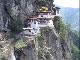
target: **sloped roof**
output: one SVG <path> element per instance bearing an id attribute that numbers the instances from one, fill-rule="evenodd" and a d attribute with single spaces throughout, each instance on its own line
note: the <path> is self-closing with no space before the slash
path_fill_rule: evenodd
<path id="1" fill-rule="evenodd" d="M 51 11 L 39 11 L 36 13 L 51 13 Z"/>

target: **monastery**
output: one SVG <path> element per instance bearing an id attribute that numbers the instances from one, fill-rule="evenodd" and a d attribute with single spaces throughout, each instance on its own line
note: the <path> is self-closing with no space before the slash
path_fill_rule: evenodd
<path id="1" fill-rule="evenodd" d="M 48 8 L 47 11 L 41 11 L 37 12 L 37 15 L 36 16 L 32 16 L 28 18 L 26 18 L 26 20 L 24 22 L 24 26 L 23 30 L 24 30 L 23 34 L 26 36 L 34 36 L 38 34 L 39 32 L 40 34 L 40 28 L 47 27 L 47 26 L 51 27 L 55 26 L 53 24 L 53 19 L 55 16 L 59 16 L 59 10 L 60 8 L 59 7 L 55 7 L 53 10 L 54 12 L 52 14 L 52 11 L 48 11 Z M 44 8 L 46 7 L 41 7 Z M 40 10 L 41 10 L 41 9 L 40 8 Z"/>

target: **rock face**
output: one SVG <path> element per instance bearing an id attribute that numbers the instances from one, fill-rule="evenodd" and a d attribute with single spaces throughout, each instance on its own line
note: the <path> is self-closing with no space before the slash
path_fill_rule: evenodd
<path id="1" fill-rule="evenodd" d="M 43 28 L 42 31 L 43 31 L 42 34 L 43 32 L 43 37 L 46 43 L 45 47 L 46 45 L 47 48 L 51 48 L 49 50 L 50 54 L 54 57 L 53 58 L 52 60 L 71 60 L 71 55 L 70 42 L 69 40 L 60 40 L 59 34 L 57 33 L 56 32 L 54 28 L 52 28 L 52 29 L 48 27 L 49 28 Z M 46 31 L 45 32 L 45 30 L 46 30 Z"/>
<path id="2" fill-rule="evenodd" d="M 11 54 L 8 59 L 9 60 L 16 60 L 14 53 L 14 51 L 11 51 L 10 55 Z"/>
<path id="3" fill-rule="evenodd" d="M 25 17 L 26 16 L 30 16 L 34 13 L 36 12 L 34 12 L 36 8 L 35 5 L 36 7 L 35 0 L 7 0 L 9 1 L 5 0 L 0 0 L 0 26 L 2 28 L 6 28 L 8 26 L 6 25 L 8 20 L 9 23 L 10 20 L 14 20 L 19 17 L 21 20 L 25 20 L 24 16 Z M 1 22 L 4 22 L 4 24 L 2 23 Z"/>
<path id="4" fill-rule="evenodd" d="M 61 40 L 58 33 L 56 32 L 54 28 L 46 27 L 45 28 L 41 28 L 41 35 L 35 38 L 37 39 L 33 40 L 35 41 L 34 44 L 30 43 L 27 44 L 27 47 L 23 48 L 22 49 L 21 55 L 19 52 L 18 54 L 20 54 L 20 56 L 18 55 L 20 57 L 17 57 L 21 59 L 19 60 L 27 60 L 25 59 L 30 60 L 72 60 L 71 57 L 71 44 L 70 46 L 71 42 L 70 40 Z"/>
<path id="5" fill-rule="evenodd" d="M 71 56 L 70 51 L 71 53 L 70 46 L 70 41 L 68 40 L 69 41 L 60 40 L 58 35 L 54 29 L 51 29 L 45 33 L 43 31 L 43 37 L 45 42 L 43 43 L 45 43 L 44 46 L 45 50 L 46 48 L 45 52 L 48 48 L 49 56 L 50 54 L 50 59 L 48 58 L 46 58 L 43 56 L 44 59 L 38 59 L 40 58 L 36 55 L 39 54 L 37 52 L 39 47 L 37 46 L 36 48 L 36 46 L 33 48 L 32 46 L 34 45 L 27 44 L 29 45 L 25 48 L 23 48 L 22 53 L 24 54 L 20 54 L 23 56 L 18 55 L 18 58 L 20 58 L 15 60 L 71 60 Z M 28 16 L 34 15 L 36 10 L 37 6 L 35 3 L 36 0 L 0 0 L 0 30 L 4 30 L 2 29 L 7 28 L 8 24 L 9 21 L 14 20 L 19 17 L 21 20 L 25 20 L 25 18 L 23 17 Z M 36 42 L 35 45 L 39 45 L 38 44 L 38 42 Z M 45 30 L 45 29 L 46 28 L 42 29 Z"/>

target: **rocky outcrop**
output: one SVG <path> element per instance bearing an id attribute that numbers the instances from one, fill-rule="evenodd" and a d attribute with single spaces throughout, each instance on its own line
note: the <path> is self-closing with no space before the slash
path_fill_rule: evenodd
<path id="1" fill-rule="evenodd" d="M 6 23 L 12 20 L 18 19 L 19 17 L 19 19 L 24 21 L 26 16 L 30 16 L 36 13 L 33 11 L 36 11 L 36 6 L 38 5 L 35 4 L 35 0 L 7 0 L 9 1 L 5 0 L 0 0 L 0 27 L 2 28 L 6 28 L 8 24 Z M 2 23 L 1 24 L 1 22 L 2 22 Z M 7 25 L 6 26 L 6 24 L 7 24 Z"/>
<path id="2" fill-rule="evenodd" d="M 70 51 L 71 53 L 70 46 L 70 42 L 69 40 L 65 41 L 64 40 L 60 40 L 59 36 L 56 32 L 54 28 L 53 29 L 49 28 L 43 28 L 42 31 L 43 31 L 42 34 L 41 41 L 38 41 L 37 38 L 36 38 L 34 45 L 30 43 L 28 43 L 26 47 L 21 49 L 20 50 L 16 52 L 16 51 L 15 49 L 16 56 L 17 54 L 16 60 L 71 60 L 71 58 Z M 0 30 L 2 30 L 8 27 L 8 22 L 11 22 L 9 21 L 14 20 L 18 18 L 22 20 L 25 20 L 25 16 L 28 16 L 35 15 L 35 13 L 37 9 L 36 0 L 0 0 Z M 39 54 L 39 50 L 41 46 L 41 48 L 40 53 L 42 54 Z M 39 44 L 41 43 L 41 45 L 39 48 Z M 14 58 L 13 51 L 12 53 L 12 54 Z M 47 29 L 48 31 L 45 30 Z M 50 55 L 50 59 L 49 57 Z"/>
<path id="3" fill-rule="evenodd" d="M 48 55 L 51 55 L 53 57 L 52 60 L 71 60 L 71 50 L 70 41 L 68 40 L 61 40 L 58 33 L 57 34 L 54 28 L 52 28 L 46 27 L 48 28 L 44 28 L 40 31 L 42 31 L 42 34 L 45 45 L 45 47 L 47 47 L 50 54 Z M 47 59 L 46 58 L 46 60 L 47 60 Z"/>

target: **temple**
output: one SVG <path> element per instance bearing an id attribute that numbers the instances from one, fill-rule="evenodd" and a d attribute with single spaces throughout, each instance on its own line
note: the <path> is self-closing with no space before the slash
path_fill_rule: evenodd
<path id="1" fill-rule="evenodd" d="M 46 10 L 48 11 L 41 11 L 35 12 L 38 14 L 36 16 L 32 16 L 27 18 L 26 19 L 24 22 L 24 29 L 23 27 L 24 31 L 23 34 L 26 36 L 34 36 L 38 34 L 39 32 L 40 34 L 40 28 L 47 27 L 47 26 L 51 27 L 55 26 L 53 24 L 53 19 L 54 17 L 59 15 L 59 9 L 61 8 L 55 7 L 54 9 L 53 7 L 53 12 L 51 11 Z M 43 8 L 45 8 L 44 6 Z M 41 9 L 40 8 L 40 10 L 41 10 Z"/>

